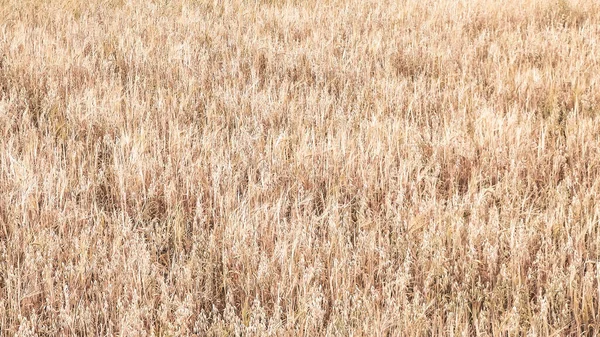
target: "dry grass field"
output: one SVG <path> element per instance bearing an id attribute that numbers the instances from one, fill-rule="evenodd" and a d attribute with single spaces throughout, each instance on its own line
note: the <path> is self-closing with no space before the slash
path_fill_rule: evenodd
<path id="1" fill-rule="evenodd" d="M 0 336 L 558 336 L 595 335 L 600 327 L 600 2 L 579 0 L 426 0 L 226 1 L 181 0 L 0 0 Z"/>

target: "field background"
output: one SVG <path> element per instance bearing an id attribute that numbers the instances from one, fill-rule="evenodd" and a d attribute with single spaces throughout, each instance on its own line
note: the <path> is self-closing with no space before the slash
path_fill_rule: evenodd
<path id="1" fill-rule="evenodd" d="M 600 119 L 600 4 L 594 1 L 482 0 L 282 1 L 0 0 L 0 335 L 5 336 L 145 336 L 213 335 L 362 336 L 536 336 L 590 334 L 600 330 Z"/>

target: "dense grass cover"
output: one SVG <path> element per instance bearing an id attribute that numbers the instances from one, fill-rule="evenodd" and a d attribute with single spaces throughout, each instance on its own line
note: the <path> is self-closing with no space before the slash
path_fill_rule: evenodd
<path id="1" fill-rule="evenodd" d="M 276 1 L 0 0 L 0 336 L 112 335 L 129 336 L 229 335 L 330 336 L 534 336 L 592 334 L 600 327 L 600 146 L 600 4 L 594 1 L 490 0 Z"/>

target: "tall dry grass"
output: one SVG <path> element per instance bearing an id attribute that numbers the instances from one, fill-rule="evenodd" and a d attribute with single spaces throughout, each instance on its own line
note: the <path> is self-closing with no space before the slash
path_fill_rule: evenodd
<path id="1" fill-rule="evenodd" d="M 211 335 L 528 336 L 595 334 L 600 328 L 600 194 L 600 5 L 592 1 L 493 0 L 276 1 L 0 0 L 0 336 L 106 335 L 139 336 Z"/>

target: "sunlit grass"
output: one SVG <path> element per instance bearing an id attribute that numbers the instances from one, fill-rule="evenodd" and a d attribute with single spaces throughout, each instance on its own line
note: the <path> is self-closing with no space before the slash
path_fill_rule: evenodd
<path id="1" fill-rule="evenodd" d="M 318 1 L 0 1 L 0 335 L 200 335 L 466 335 L 567 335 L 596 333 L 600 319 L 598 203 L 600 163 L 598 136 L 600 6 L 590 1 Z"/>

